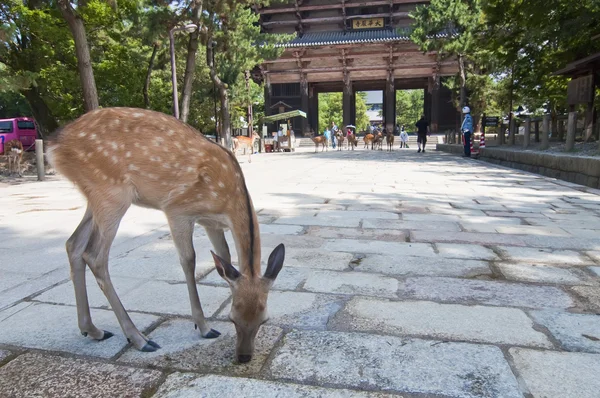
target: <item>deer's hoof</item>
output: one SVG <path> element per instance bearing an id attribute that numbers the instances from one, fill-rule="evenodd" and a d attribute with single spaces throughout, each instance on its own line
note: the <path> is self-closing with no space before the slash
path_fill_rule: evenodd
<path id="1" fill-rule="evenodd" d="M 88 332 L 81 332 L 81 335 L 85 337 L 87 337 L 88 336 Z"/>
<path id="2" fill-rule="evenodd" d="M 98 341 L 103 341 L 108 339 L 114 336 L 114 334 L 108 331 L 103 330 L 103 337 Z"/>
<path id="3" fill-rule="evenodd" d="M 207 334 L 203 336 L 203 337 L 207 339 L 211 339 L 219 337 L 221 334 L 221 333 L 213 329 L 211 329 Z"/>
<path id="4" fill-rule="evenodd" d="M 148 340 L 146 344 L 142 347 L 141 351 L 144 352 L 154 352 L 161 348 L 158 344 L 150 340 Z"/>

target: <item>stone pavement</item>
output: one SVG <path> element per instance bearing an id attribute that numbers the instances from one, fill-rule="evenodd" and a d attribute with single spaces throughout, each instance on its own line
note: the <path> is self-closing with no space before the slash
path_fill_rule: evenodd
<path id="1" fill-rule="evenodd" d="M 88 277 L 90 302 L 96 326 L 116 333 L 107 342 L 90 341 L 79 334 L 64 244 L 84 214 L 84 201 L 68 181 L 54 176 L 45 183 L 0 184 L 0 397 L 199 397 L 479 397 L 599 397 L 600 377 L 600 192 L 572 184 L 434 152 L 419 154 L 412 150 L 307 153 L 255 155 L 251 164 L 240 158 L 261 224 L 263 260 L 278 243 L 286 243 L 286 263 L 269 297 L 270 321 L 259 331 L 256 356 L 246 365 L 233 364 L 235 332 L 227 317 L 230 303 L 229 290 L 213 269 L 207 236 L 198 228 L 195 234 L 199 291 L 205 313 L 212 318 L 211 326 L 224 333 L 218 340 L 203 340 L 194 329 L 183 275 L 162 213 L 133 207 L 123 221 L 111 254 L 111 274 L 118 292 L 137 326 L 163 347 L 153 354 L 132 350 L 92 276 Z"/>

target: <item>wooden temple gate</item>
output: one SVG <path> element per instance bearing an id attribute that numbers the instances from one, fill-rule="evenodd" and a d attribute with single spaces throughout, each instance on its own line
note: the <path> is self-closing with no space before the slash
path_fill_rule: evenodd
<path id="1" fill-rule="evenodd" d="M 456 59 L 441 59 L 436 52 L 423 53 L 410 39 L 410 12 L 419 4 L 425 4 L 429 1 L 399 0 L 361 1 L 356 0 L 297 0 L 256 10 L 261 16 L 260 22 L 263 30 L 272 33 L 296 33 L 296 37 L 285 45 L 284 53 L 277 59 L 268 61 L 261 65 L 258 78 L 265 82 L 265 111 L 268 116 L 282 109 L 282 103 L 293 109 L 299 109 L 307 113 L 308 118 L 294 121 L 296 129 L 304 132 L 318 129 L 318 92 L 343 92 L 343 125 L 356 124 L 355 95 L 357 91 L 383 90 L 383 117 L 386 128 L 393 128 L 396 119 L 395 110 L 395 89 L 426 89 L 424 112 L 431 125 L 432 132 L 455 128 L 460 116 L 451 103 L 451 92 L 440 83 L 444 77 L 455 75 L 458 70 Z"/>

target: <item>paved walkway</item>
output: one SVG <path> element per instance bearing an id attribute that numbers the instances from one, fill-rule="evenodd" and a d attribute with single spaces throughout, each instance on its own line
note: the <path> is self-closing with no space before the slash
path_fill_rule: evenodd
<path id="1" fill-rule="evenodd" d="M 247 365 L 233 364 L 234 329 L 227 319 L 230 292 L 212 268 L 207 237 L 199 228 L 195 233 L 201 301 L 215 328 L 224 333 L 218 340 L 203 340 L 194 329 L 182 272 L 162 213 L 133 207 L 124 220 L 111 254 L 111 275 L 122 300 L 137 326 L 163 347 L 155 353 L 140 353 L 130 348 L 95 281 L 88 276 L 90 301 L 96 326 L 116 333 L 106 342 L 94 342 L 79 335 L 64 243 L 84 213 L 84 202 L 68 182 L 55 176 L 48 182 L 0 186 L 0 397 L 100 397 L 119 396 L 194 397 L 387 397 L 598 397 L 600 377 L 600 193 L 574 185 L 435 152 L 419 154 L 412 150 L 277 154 L 254 156 L 251 164 L 240 158 L 261 223 L 263 258 L 281 241 L 286 244 L 286 262 L 269 298 L 270 321 L 260 330 L 255 358 Z"/>

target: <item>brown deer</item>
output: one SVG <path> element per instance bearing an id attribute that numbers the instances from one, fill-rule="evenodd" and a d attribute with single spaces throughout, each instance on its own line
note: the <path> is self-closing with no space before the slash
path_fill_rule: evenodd
<path id="1" fill-rule="evenodd" d="M 386 139 L 387 147 L 388 151 L 393 151 L 394 137 L 392 130 L 388 129 L 386 135 Z"/>
<path id="2" fill-rule="evenodd" d="M 248 152 L 248 162 L 251 163 L 251 156 L 254 150 L 254 146 L 256 141 L 260 139 L 260 136 L 255 132 L 253 132 L 252 137 L 240 136 L 234 138 L 233 141 L 234 149 L 234 153 L 237 157 L 238 150 L 242 149 Z"/>
<path id="3" fill-rule="evenodd" d="M 373 141 L 375 138 L 375 136 L 374 135 L 369 133 L 370 134 L 366 134 L 363 138 L 364 144 L 364 148 L 368 148 L 369 144 L 371 144 L 371 149 L 373 149 Z"/>
<path id="4" fill-rule="evenodd" d="M 349 151 L 351 147 L 352 150 L 354 150 L 358 143 L 356 136 L 354 133 L 352 133 L 347 136 L 347 141 L 348 143 L 347 148 Z"/>
<path id="5" fill-rule="evenodd" d="M 338 130 L 337 134 L 336 132 L 337 147 L 338 151 L 341 151 L 345 139 L 344 134 L 341 130 Z"/>
<path id="6" fill-rule="evenodd" d="M 9 175 L 15 174 L 22 178 L 21 165 L 24 150 L 21 141 L 14 139 L 7 142 L 4 147 L 4 153 L 7 158 L 8 162 L 8 171 Z"/>
<path id="7" fill-rule="evenodd" d="M 382 132 L 378 132 L 374 137 L 373 141 L 372 142 L 372 149 L 377 149 L 382 150 L 382 145 L 383 139 L 384 137 Z"/>
<path id="8" fill-rule="evenodd" d="M 320 136 L 312 137 L 311 136 L 311 140 L 315 143 L 315 152 L 316 154 L 319 145 L 322 145 L 322 152 L 325 148 L 328 152 L 328 145 L 326 137 L 323 135 L 318 135 Z"/>
<path id="9" fill-rule="evenodd" d="M 49 159 L 56 169 L 75 184 L 87 198 L 88 203 L 84 218 L 66 244 L 76 299 L 79 327 L 82 334 L 99 341 L 110 338 L 112 333 L 98 329 L 91 320 L 85 281 L 85 266 L 89 266 L 115 313 L 125 335 L 138 350 L 151 352 L 161 347 L 141 333 L 132 322 L 113 287 L 108 270 L 109 251 L 122 218 L 132 204 L 161 210 L 166 214 L 175 246 L 185 275 L 193 319 L 203 338 L 217 338 L 221 333 L 209 327 L 200 305 L 195 278 L 195 252 L 192 239 L 195 222 L 204 227 L 215 251 L 213 255 L 217 272 L 229 284 L 232 294 L 230 320 L 235 324 L 237 336 L 236 355 L 239 362 L 249 362 L 253 353 L 255 338 L 260 327 L 268 318 L 266 306 L 269 289 L 282 267 L 285 253 L 283 243 L 276 247 L 269 257 L 265 274 L 261 275 L 261 246 L 258 220 L 239 163 L 230 151 L 204 137 L 196 130 L 173 117 L 153 111 L 130 108 L 105 108 L 90 112 L 64 127 L 49 149 Z M 231 255 L 223 232 L 231 229 L 238 256 L 239 271 L 231 265 Z"/>

